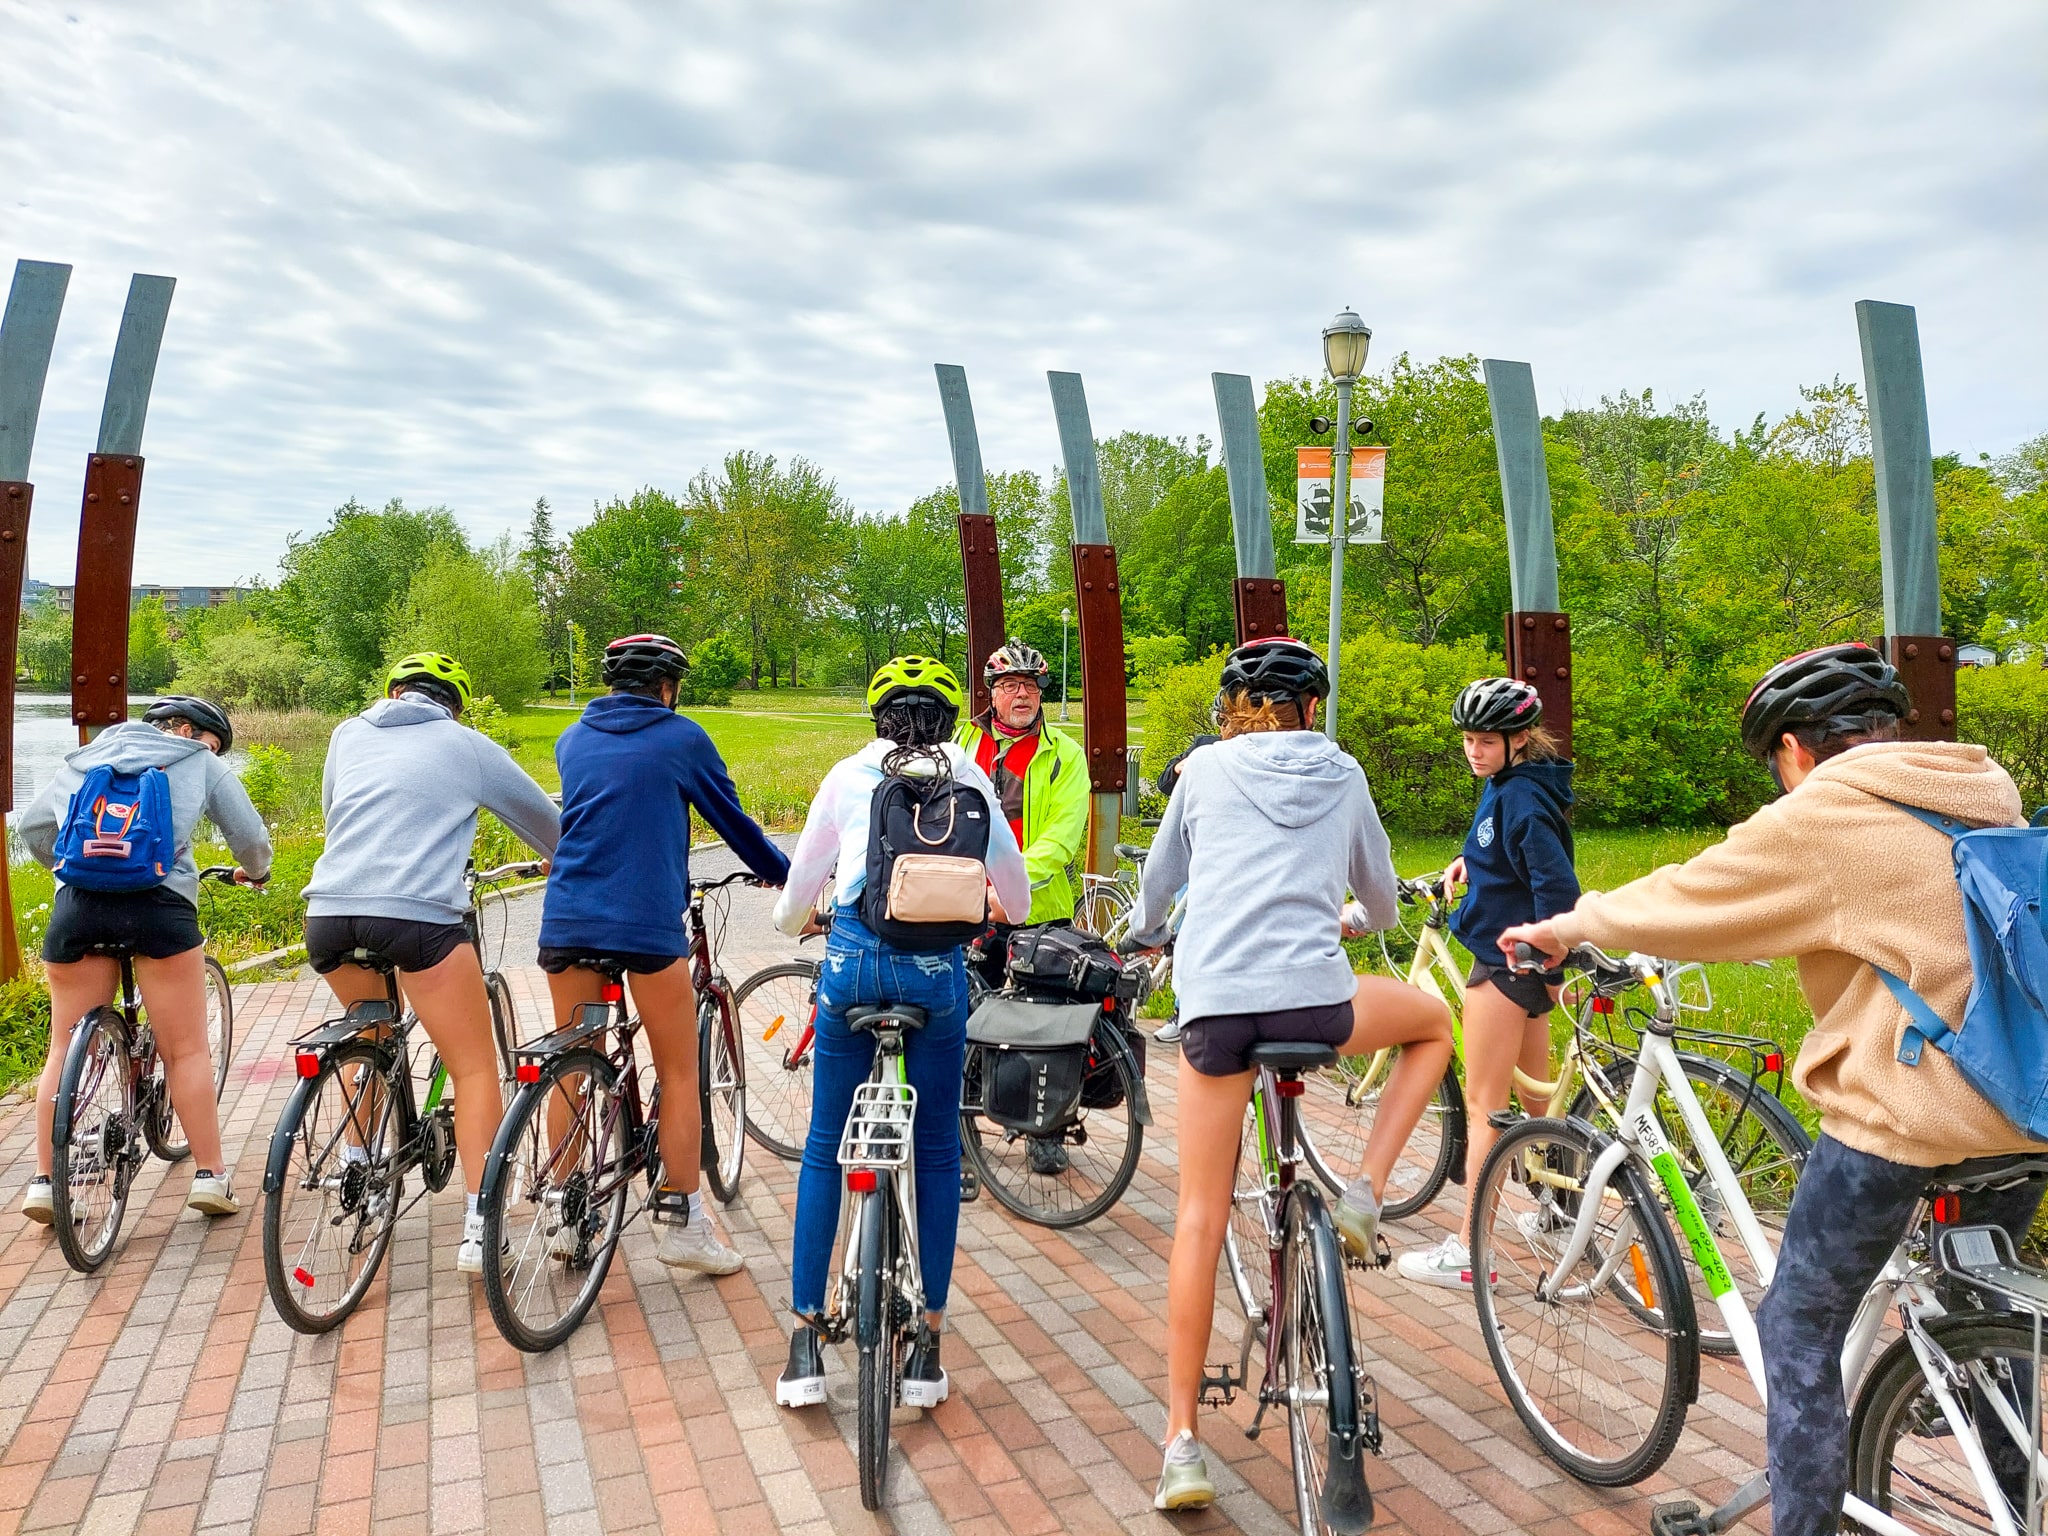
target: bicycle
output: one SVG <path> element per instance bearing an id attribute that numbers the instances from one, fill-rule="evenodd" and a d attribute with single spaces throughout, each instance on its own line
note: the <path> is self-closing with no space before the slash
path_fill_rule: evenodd
<path id="1" fill-rule="evenodd" d="M 660 1085 L 643 1102 L 636 1048 L 641 1022 L 627 1007 L 623 967 L 606 964 L 600 1003 L 581 1005 L 568 1024 L 515 1050 L 518 1092 L 499 1127 L 482 1175 L 478 1207 L 484 1219 L 484 1292 L 495 1324 L 509 1343 L 532 1354 L 556 1348 L 570 1337 L 595 1303 L 627 1225 L 652 1206 L 663 1181 L 659 1145 Z M 697 989 L 704 1172 L 724 1203 L 736 1197 L 744 1148 L 745 1076 L 730 993 L 715 964 L 706 906 L 709 895 L 734 883 L 759 884 L 745 871 L 690 887 L 690 961 Z M 644 1176 L 645 1196 L 628 1212 L 631 1185 Z"/>
<path id="2" fill-rule="evenodd" d="M 733 994 L 732 1004 L 746 1056 L 752 1057 L 746 1111 L 746 1134 L 765 1150 L 788 1162 L 800 1162 L 811 1119 L 817 991 L 822 962 L 802 957 L 765 966 L 745 979 Z M 829 931 L 830 913 L 818 916 L 824 931 Z M 802 943 L 819 936 L 807 933 Z"/>
<path id="3" fill-rule="evenodd" d="M 54 1103 L 52 1133 L 52 1223 L 67 1264 L 81 1274 L 93 1273 L 111 1256 L 123 1222 L 133 1180 L 147 1151 L 168 1163 L 181 1162 L 191 1151 L 173 1107 L 154 1038 L 136 984 L 132 951 L 110 948 L 98 950 L 119 960 L 118 1000 L 92 1010 L 73 1028 Z M 202 958 L 216 1103 L 222 1093 L 233 1052 L 233 999 L 224 967 L 210 953 Z M 233 881 L 234 865 L 201 868 L 199 881 Z"/>
<path id="4" fill-rule="evenodd" d="M 1258 1390 L 1259 1406 L 1245 1434 L 1257 1438 L 1267 1412 L 1276 1405 L 1287 1412 L 1298 1520 L 1303 1533 L 1365 1531 L 1373 1521 L 1373 1501 L 1363 1467 L 1363 1451 L 1381 1454 L 1382 1441 L 1373 1383 L 1359 1363 L 1344 1255 L 1317 1180 L 1299 1176 L 1306 1163 L 1299 1112 L 1307 1075 L 1335 1063 L 1335 1049 L 1314 1043 L 1268 1042 L 1253 1046 L 1249 1058 L 1256 1075 L 1241 1144 L 1238 1180 L 1224 1246 L 1227 1266 L 1246 1321 L 1235 1372 L 1228 1361 L 1202 1377 L 1203 1405 L 1225 1407 L 1248 1385 L 1253 1344 L 1263 1339 L 1267 1352 Z M 1381 1268 L 1392 1259 L 1382 1238 L 1372 1261 Z"/>
<path id="5" fill-rule="evenodd" d="M 1488 1158 L 1474 1194 L 1473 1266 L 1475 1301 L 1490 1357 L 1513 1407 L 1544 1452 L 1579 1479 L 1607 1487 L 1637 1482 L 1661 1466 L 1679 1437 L 1699 1379 L 1697 1319 L 1666 1210 L 1673 1213 L 1759 1395 L 1766 1392 L 1754 1318 L 1656 1113 L 1660 1094 L 1674 1105 L 1706 1168 L 1706 1185 L 1764 1286 L 1775 1272 L 1775 1253 L 1684 1072 L 1674 1042 L 1681 1010 L 1673 968 L 1650 956 L 1615 959 L 1583 946 L 1572 955 L 1605 996 L 1642 984 L 1653 995 L 1623 1110 L 1611 1133 L 1578 1117 L 1526 1119 L 1507 1129 Z M 1843 1355 L 1844 1383 L 1852 1387 L 1852 1491 L 1844 1515 L 1882 1536 L 1964 1528 L 2020 1536 L 1982 1435 L 2033 1442 L 2020 1459 L 2040 1465 L 2041 1451 L 2014 1396 L 2021 1390 L 2012 1363 L 2032 1347 L 2034 1329 L 2007 1313 L 1947 1312 L 1937 1292 L 1941 1227 L 1955 1218 L 1955 1192 L 2048 1174 L 2048 1160 L 2020 1160 L 1983 1172 L 1930 1174 L 1928 1218 L 1907 1234 L 1864 1300 Z M 1668 1501 L 1652 1517 L 1658 1536 L 1701 1536 L 1725 1530 L 1770 1496 L 1760 1474 L 1709 1515 L 1688 1501 Z M 1880 1328 L 1896 1306 L 1903 1335 L 1870 1365 Z M 1912 1504 L 1916 1525 L 1885 1512 L 1903 1500 Z"/>
<path id="6" fill-rule="evenodd" d="M 267 1289 L 281 1318 L 298 1333 L 317 1334 L 332 1330 L 356 1310 L 380 1267 L 399 1216 L 426 1195 L 445 1189 L 457 1162 L 447 1070 L 428 1048 L 424 1102 L 415 1095 L 411 1033 L 419 1020 L 404 1004 L 395 966 L 387 957 L 357 949 L 350 960 L 383 976 L 387 996 L 349 1004 L 342 1015 L 292 1043 L 297 1083 L 273 1133 L 264 1175 L 264 1266 Z M 518 862 L 483 871 L 465 868 L 467 939 L 484 959 L 477 890 L 499 880 L 540 874 L 539 862 Z M 518 1036 L 508 987 L 496 970 L 485 970 L 486 993 L 502 1072 Z M 405 1175 L 418 1169 L 423 1190 L 403 1207 Z"/>

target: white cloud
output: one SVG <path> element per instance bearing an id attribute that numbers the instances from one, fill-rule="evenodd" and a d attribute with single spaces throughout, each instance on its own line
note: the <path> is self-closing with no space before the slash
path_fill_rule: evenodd
<path id="1" fill-rule="evenodd" d="M 517 523 L 540 493 L 573 521 L 595 500 L 651 482 L 671 487 L 735 446 L 811 455 L 864 507 L 896 506 L 951 475 L 931 363 L 967 365 L 992 467 L 1057 461 L 1044 369 L 1082 371 L 1098 428 L 1213 433 L 1212 368 L 1269 376 L 1314 368 L 1321 322 L 1349 302 L 1376 328 L 1375 354 L 1469 352 L 1529 359 L 1548 408 L 1646 384 L 1671 398 L 1702 390 L 1724 424 L 1788 408 L 1800 383 L 1861 372 L 1851 303 L 1876 296 L 1919 306 L 1937 450 L 1997 451 L 2048 426 L 2041 263 L 2048 128 L 2039 90 L 2048 16 L 2030 3 L 1799 8 L 1753 2 L 1647 13 L 1580 7 L 1172 3 L 631 5 L 79 6 L 0 0 L 10 88 L 0 99 L 0 253 L 76 264 L 36 453 L 35 573 L 62 580 L 73 562 L 77 488 L 129 272 L 179 278 L 151 413 L 139 578 L 197 580 L 270 569 L 288 531 L 317 527 L 345 497 L 449 503 L 481 534 Z"/>

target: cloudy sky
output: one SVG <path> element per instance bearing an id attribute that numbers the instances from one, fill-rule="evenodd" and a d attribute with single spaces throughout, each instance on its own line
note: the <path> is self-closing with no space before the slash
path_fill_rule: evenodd
<path id="1" fill-rule="evenodd" d="M 1375 357 L 1473 352 L 1531 361 L 1546 410 L 1628 388 L 1705 397 L 1724 427 L 1791 408 L 1799 383 L 1861 376 L 1852 302 L 1870 296 L 1918 306 L 1936 451 L 2001 452 L 2047 428 L 2048 12 L 2037 0 L 1629 6 L 1261 0 L 895 0 L 891 3 L 296 3 L 288 6 L 0 0 L 0 281 L 18 256 L 75 265 L 35 453 L 34 575 L 70 580 L 81 475 L 130 272 L 178 278 L 150 419 L 138 580 L 217 581 L 271 569 L 288 533 L 317 528 L 344 498 L 450 504 L 482 536 L 519 524 L 540 494 L 573 524 L 598 500 L 650 483 L 673 489 L 733 447 L 814 457 L 859 508 L 889 510 L 951 477 L 932 363 L 966 365 L 991 467 L 1050 467 L 1058 457 L 1044 370 L 1081 371 L 1097 429 L 1215 435 L 1210 370 L 1274 377 L 1317 368 L 1320 326 L 1348 302 L 1375 328 Z"/>

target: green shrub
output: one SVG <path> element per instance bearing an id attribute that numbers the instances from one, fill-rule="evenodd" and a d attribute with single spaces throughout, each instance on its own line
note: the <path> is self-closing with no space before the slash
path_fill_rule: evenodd
<path id="1" fill-rule="evenodd" d="M 1188 642 L 1184 636 L 1176 634 L 1160 636 L 1138 636 L 1127 638 L 1125 645 L 1127 675 L 1134 691 L 1148 694 L 1162 673 L 1187 660 Z"/>
<path id="2" fill-rule="evenodd" d="M 2028 814 L 2048 802 L 2048 668 L 2023 664 L 1960 669 L 1957 679 L 1958 733 L 1960 740 L 1981 744 L 2014 778 Z"/>
<path id="3" fill-rule="evenodd" d="M 1212 711 L 1223 654 L 1220 649 L 1199 660 L 1165 667 L 1155 674 L 1148 692 L 1143 757 L 1147 772 L 1156 776 L 1158 769 L 1185 749 L 1196 735 L 1213 731 Z"/>
<path id="4" fill-rule="evenodd" d="M 310 677 L 315 670 L 305 649 L 295 640 L 268 625 L 258 623 L 207 633 L 196 655 L 188 655 L 180 664 L 176 678 L 179 689 L 215 700 L 229 709 L 254 708 L 277 711 L 298 709 L 306 699 Z"/>
<path id="5" fill-rule="evenodd" d="M 1450 720 L 1451 703 L 1467 681 L 1499 671 L 1499 663 L 1475 637 L 1424 647 L 1373 630 L 1344 642 L 1338 677 L 1338 741 L 1363 767 L 1381 815 L 1387 826 L 1406 831 L 1449 831 L 1466 825 L 1478 792 Z"/>
<path id="6" fill-rule="evenodd" d="M 1574 657 L 1573 748 L 1577 823 L 1582 826 L 1690 826 L 1731 823 L 1750 814 L 1771 794 L 1767 773 L 1742 751 L 1737 724 L 1750 681 L 1747 669 L 1731 666 L 1719 672 L 1664 669 L 1619 645 L 1580 646 Z"/>
<path id="7" fill-rule="evenodd" d="M 51 1025 L 50 1000 L 41 980 L 40 966 L 30 960 L 27 973 L 12 981 L 0 984 L 0 1091 L 5 1091 L 38 1075 L 48 1052 Z"/>
<path id="8" fill-rule="evenodd" d="M 256 809 L 267 822 L 274 823 L 283 811 L 289 787 L 290 754 L 279 746 L 260 743 L 249 746 L 240 776 L 244 788 Z"/>
<path id="9" fill-rule="evenodd" d="M 747 661 L 734 644 L 723 635 L 713 635 L 698 643 L 690 657 L 690 667 L 681 680 L 678 698 L 679 705 L 723 706 L 730 703 L 733 688 L 747 672 Z"/>

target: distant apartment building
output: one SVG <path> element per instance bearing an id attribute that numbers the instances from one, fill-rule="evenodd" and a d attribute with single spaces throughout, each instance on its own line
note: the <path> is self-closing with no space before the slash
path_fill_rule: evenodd
<path id="1" fill-rule="evenodd" d="M 249 589 L 233 586 L 170 586 L 147 584 L 131 587 L 131 608 L 150 598 L 160 599 L 167 613 L 188 609 L 211 608 L 235 601 L 246 595 Z M 73 611 L 75 586 L 68 585 L 46 585 L 41 591 L 60 613 L 68 613 Z"/>

